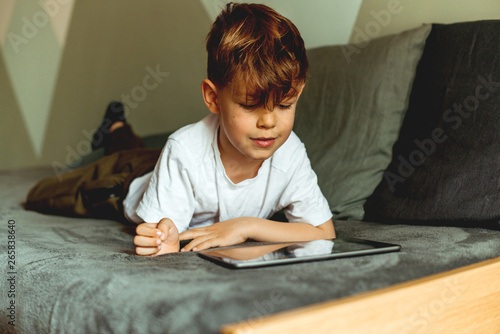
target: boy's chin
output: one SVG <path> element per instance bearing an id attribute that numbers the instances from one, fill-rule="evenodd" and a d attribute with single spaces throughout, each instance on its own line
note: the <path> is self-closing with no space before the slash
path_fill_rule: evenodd
<path id="1" fill-rule="evenodd" d="M 262 162 L 268 159 L 274 154 L 277 149 L 263 149 L 261 150 L 256 150 L 256 152 L 252 152 L 252 153 L 246 156 L 255 161 L 259 161 Z"/>

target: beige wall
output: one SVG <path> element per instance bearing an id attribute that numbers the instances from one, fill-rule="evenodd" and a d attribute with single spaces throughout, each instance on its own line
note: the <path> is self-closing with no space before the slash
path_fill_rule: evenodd
<path id="1" fill-rule="evenodd" d="M 61 166 L 73 162 L 75 157 L 89 153 L 89 138 L 102 119 L 107 103 L 113 100 L 125 100 L 128 119 L 139 135 L 170 131 L 200 118 L 207 113 L 200 96 L 200 84 L 206 73 L 206 55 L 204 43 L 211 21 L 199 0 L 150 0 L 138 2 L 134 0 L 96 0 L 74 1 L 69 29 L 61 34 L 59 27 L 69 0 L 54 0 L 46 2 L 59 4 L 59 10 L 53 10 L 51 18 L 42 7 L 43 1 L 6 0 L 0 6 L 2 24 L 0 30 L 2 44 L 0 52 L 0 113 L 0 169 L 47 165 Z M 65 36 L 65 44 L 59 40 Z"/>
<path id="2" fill-rule="evenodd" d="M 202 118 L 207 112 L 200 95 L 200 82 L 205 76 L 206 56 L 204 40 L 212 21 L 213 12 L 224 5 L 225 0 L 144 0 L 139 3 L 134 0 L 48 0 L 29 2 L 22 0 L 0 0 L 0 117 L 0 170 L 45 165 L 61 166 L 72 162 L 76 156 L 87 153 L 89 149 L 89 137 L 102 118 L 107 103 L 112 100 L 126 100 L 127 118 L 141 136 L 172 130 Z M 372 38 L 411 28 L 426 22 L 452 22 L 481 19 L 500 18 L 500 0 L 467 1 L 463 0 L 364 0 L 360 6 L 360 1 L 324 0 L 309 2 L 298 0 L 266 0 L 261 1 L 275 7 L 296 22 L 310 47 L 332 43 L 343 43 L 365 37 Z M 36 34 L 27 38 L 14 49 L 7 35 L 9 31 L 21 36 L 27 22 L 34 23 L 35 18 L 39 20 Z M 44 25 L 42 3 L 50 5 L 59 4 L 60 8 L 52 9 L 53 16 Z M 157 69 L 160 73 L 155 82 L 152 75 Z M 323 17 L 312 21 L 310 17 Z"/>
<path id="3" fill-rule="evenodd" d="M 179 1 L 150 0 L 141 2 L 140 7 L 135 0 L 89 1 L 76 2 L 64 55 L 62 60 L 56 87 L 42 155 L 44 162 L 66 164 L 72 155 L 84 153 L 88 148 L 89 138 L 102 119 L 106 105 L 112 100 L 121 100 L 125 105 L 127 119 L 139 135 L 153 134 L 173 130 L 203 116 L 207 112 L 200 97 L 200 85 L 205 76 L 206 66 L 204 43 L 206 32 L 211 23 L 198 1 L 193 0 L 185 1 L 179 7 Z"/>
<path id="4" fill-rule="evenodd" d="M 356 42 L 391 34 L 416 27 L 424 23 L 450 23 L 466 21 L 489 19 L 500 19 L 500 0 L 477 0 L 473 1 L 469 0 L 363 0 L 350 40 L 352 42 Z"/>
<path id="5" fill-rule="evenodd" d="M 101 120 L 107 103 L 113 100 L 122 100 L 126 105 L 127 117 L 139 136 L 169 131 L 198 120 L 208 113 L 201 99 L 200 84 L 206 73 L 205 37 L 214 18 L 228 1 L 224 0 L 88 0 L 83 1 L 69 0 L 0 0 L 0 100 L 2 121 L 0 125 L 0 169 L 47 165 L 52 165 L 57 171 L 90 150 L 89 139 Z M 312 3 L 299 0 L 258 0 L 275 8 L 295 22 L 307 40 L 306 45 L 313 46 L 347 42 L 362 0 L 318 0 Z M 311 23 L 311 16 L 324 22 L 319 26 Z M 150 72 L 157 72 L 158 82 Z"/>
<path id="6" fill-rule="evenodd" d="M 261 3 L 271 7 L 292 21 L 298 28 L 305 42 L 306 48 L 312 48 L 327 45 L 348 43 L 352 29 L 362 2 L 362 0 L 316 0 L 312 1 L 298 0 L 259 0 L 255 1 L 247 0 L 200 0 L 205 7 L 211 19 L 214 20 L 225 3 L 232 2 L 244 3 L 246 2 Z"/>

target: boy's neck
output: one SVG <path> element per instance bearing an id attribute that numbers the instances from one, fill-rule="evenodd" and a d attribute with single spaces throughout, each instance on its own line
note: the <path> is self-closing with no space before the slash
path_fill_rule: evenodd
<path id="1" fill-rule="evenodd" d="M 257 176 L 260 168 L 263 162 L 258 162 L 258 164 L 254 166 L 245 166 L 244 168 L 240 168 L 241 164 L 229 163 L 224 163 L 223 157 L 221 156 L 222 163 L 223 163 L 226 174 L 233 183 L 237 184 L 248 179 L 251 179 Z"/>
<path id="2" fill-rule="evenodd" d="M 260 168 L 262 165 L 263 161 L 258 161 L 250 159 L 243 157 L 234 157 L 230 152 L 226 152 L 222 146 L 220 142 L 220 138 L 218 135 L 217 143 L 220 154 L 220 157 L 226 174 L 233 183 L 236 184 L 246 180 L 251 179 L 257 176 Z"/>

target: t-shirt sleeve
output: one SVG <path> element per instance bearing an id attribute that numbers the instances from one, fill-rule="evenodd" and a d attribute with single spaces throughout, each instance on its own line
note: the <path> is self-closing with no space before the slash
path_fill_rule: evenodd
<path id="1" fill-rule="evenodd" d="M 194 181 L 189 169 L 193 164 L 188 153 L 179 143 L 172 139 L 169 139 L 165 147 L 153 172 L 151 179 L 137 210 L 137 215 L 146 222 L 155 223 L 164 218 L 169 218 L 173 221 L 180 233 L 187 229 L 194 213 L 195 202 L 193 188 L 194 190 Z"/>
<path id="2" fill-rule="evenodd" d="M 301 144 L 300 148 L 295 152 L 294 159 L 296 163 L 293 168 L 289 171 L 291 173 L 288 184 L 285 189 L 280 201 L 289 222 L 302 222 L 317 226 L 321 225 L 333 217 L 329 205 L 318 184 L 317 176 L 311 167 L 309 159 L 306 153 L 305 147 Z"/>

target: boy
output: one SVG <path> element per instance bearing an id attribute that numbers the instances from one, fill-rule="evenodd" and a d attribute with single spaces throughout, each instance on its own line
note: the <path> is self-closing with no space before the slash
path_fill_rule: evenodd
<path id="1" fill-rule="evenodd" d="M 180 241 L 191 239 L 180 251 L 194 251 L 212 247 L 233 245 L 249 239 L 260 241 L 302 241 L 335 237 L 331 211 L 317 184 L 317 178 L 310 166 L 304 146 L 292 131 L 296 105 L 305 84 L 308 66 L 304 44 L 297 29 L 290 21 L 266 6 L 253 4 L 229 4 L 216 19 L 207 38 L 208 64 L 208 78 L 202 82 L 202 96 L 211 114 L 197 123 L 186 126 L 170 136 L 153 171 L 134 178 L 123 195 L 123 209 L 126 219 L 138 223 L 134 240 L 137 255 L 154 256 L 179 251 Z M 266 219 L 283 208 L 289 222 L 277 222 Z"/>
<path id="2" fill-rule="evenodd" d="M 137 255 L 158 255 L 179 250 L 179 240 L 193 239 L 181 251 L 199 250 L 211 247 L 232 245 L 250 239 L 262 241 L 294 241 L 333 238 L 335 234 L 328 205 L 317 185 L 316 177 L 311 169 L 303 146 L 292 132 L 296 104 L 304 86 L 308 65 L 304 46 L 298 30 L 291 22 L 271 9 L 262 5 L 230 4 L 215 21 L 207 38 L 208 64 L 208 78 L 202 82 L 202 93 L 206 105 L 213 114 L 197 124 L 181 130 L 172 136 L 156 167 L 148 187 L 137 210 L 137 215 L 145 221 L 137 227 L 137 235 L 134 239 Z M 285 209 L 289 223 L 276 222 L 265 219 L 281 208 Z M 175 149 L 185 158 L 185 165 L 172 167 L 178 161 L 171 161 Z M 161 211 L 170 204 L 180 209 L 178 216 Z M 175 176 L 162 174 L 162 168 L 169 169 L 175 171 Z M 183 146 L 182 139 L 191 141 L 192 148 Z M 208 145 L 195 136 L 199 133 L 208 140 Z M 175 185 L 181 183 L 182 191 L 179 195 Z M 164 186 L 170 181 L 172 188 Z"/>

